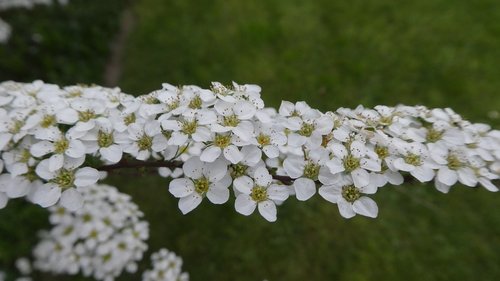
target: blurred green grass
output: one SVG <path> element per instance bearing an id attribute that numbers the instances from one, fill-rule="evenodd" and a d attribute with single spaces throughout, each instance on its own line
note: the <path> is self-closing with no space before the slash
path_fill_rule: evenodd
<path id="1" fill-rule="evenodd" d="M 450 107 L 474 122 L 487 122 L 498 128 L 499 120 L 488 119 L 488 111 L 500 110 L 500 20 L 500 4 L 496 1 L 351 1 L 179 1 L 144 0 L 136 4 L 137 25 L 127 45 L 124 74 L 119 85 L 128 93 L 141 94 L 159 88 L 162 81 L 176 85 L 193 84 L 209 87 L 210 81 L 254 83 L 263 86 L 263 98 L 268 106 L 278 107 L 281 100 L 303 100 L 324 111 L 343 107 L 407 104 L 421 104 L 431 107 Z M 127 192 L 133 194 L 151 222 L 151 248 L 167 247 L 181 255 L 193 280 L 361 280 L 500 280 L 500 215 L 497 195 L 483 190 L 458 186 L 448 195 L 439 194 L 431 185 L 411 185 L 383 188 L 374 196 L 381 210 L 377 220 L 357 217 L 351 220 L 341 219 L 336 207 L 318 198 L 305 203 L 288 200 L 278 211 L 278 223 L 270 224 L 255 214 L 248 218 L 236 214 L 231 203 L 221 206 L 213 206 L 205 202 L 192 213 L 184 216 L 176 208 L 177 201 L 168 194 L 166 182 L 145 177 L 139 183 L 126 179 L 113 181 Z"/>
<path id="2" fill-rule="evenodd" d="M 141 0 L 134 3 L 136 25 L 128 41 L 124 61 L 125 70 L 120 85 L 126 93 L 141 94 L 159 88 L 161 83 L 209 85 L 210 81 L 256 83 L 263 87 L 263 98 L 268 106 L 278 107 L 281 100 L 304 100 L 323 111 L 362 104 L 369 107 L 379 104 L 422 104 L 432 107 L 450 107 L 474 122 L 487 122 L 499 129 L 500 120 L 489 119 L 487 112 L 500 109 L 500 2 L 491 0 L 466 1 L 462 0 L 380 1 L 234 1 Z M 359 217 L 349 220 L 342 219 L 335 206 L 319 198 L 299 203 L 293 197 L 278 209 L 278 221 L 272 225 L 256 214 L 246 218 L 236 213 L 231 202 L 219 207 L 205 202 L 189 215 L 183 216 L 177 208 L 177 200 L 167 192 L 168 181 L 149 175 L 136 176 L 123 173 L 111 175 L 108 182 L 133 195 L 151 224 L 150 251 L 165 247 L 175 251 L 184 258 L 184 268 L 191 273 L 191 280 L 395 280 L 500 280 L 500 215 L 497 195 L 483 190 L 457 186 L 447 196 L 437 192 L 432 186 L 420 184 L 382 188 L 374 197 L 380 208 L 379 218 L 375 220 Z M 73 57 L 44 64 L 52 57 L 75 53 L 62 50 L 59 44 L 68 43 L 64 40 L 54 45 L 57 51 L 37 53 L 31 67 L 21 59 L 17 67 L 1 66 L 7 56 L 0 52 L 0 78 L 26 81 L 38 77 L 57 83 L 96 82 L 101 80 L 104 55 Z M 44 225 L 42 210 L 30 207 L 23 213 L 18 211 L 25 206 L 13 206 L 0 212 L 0 265 L 10 262 L 19 253 L 26 254 L 28 243 L 33 243 L 35 226 Z M 97 41 L 94 33 L 84 33 L 79 41 L 82 48 L 96 44 L 104 48 L 111 36 L 99 36 Z M 107 1 L 87 1 L 96 5 L 94 12 L 106 11 Z M 43 275 L 35 280 L 76 280 Z M 138 280 L 138 275 L 125 275 L 118 280 Z M 64 30 L 65 17 L 53 31 Z M 82 6 L 78 6 L 82 13 L 89 12 Z M 141 267 L 149 266 L 147 257 Z M 108 20 L 117 16 L 117 12 L 109 15 Z M 97 21 L 98 15 L 87 17 Z"/>

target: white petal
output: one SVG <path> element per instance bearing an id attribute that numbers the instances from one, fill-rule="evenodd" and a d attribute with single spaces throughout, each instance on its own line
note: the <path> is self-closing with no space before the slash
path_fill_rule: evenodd
<path id="1" fill-rule="evenodd" d="M 267 187 L 272 181 L 272 177 L 269 172 L 265 166 L 259 166 L 254 172 L 254 178 L 256 185 Z"/>
<path id="2" fill-rule="evenodd" d="M 197 127 L 196 131 L 195 132 L 192 136 L 193 140 L 197 142 L 205 142 L 210 140 L 211 139 L 212 133 L 209 128 L 203 127 Z"/>
<path id="3" fill-rule="evenodd" d="M 8 198 L 5 194 L 0 192 L 0 209 L 6 208 L 5 207 L 7 204 L 9 199 Z"/>
<path id="4" fill-rule="evenodd" d="M 256 202 L 252 200 L 250 196 L 246 194 L 239 194 L 235 201 L 235 208 L 237 212 L 246 216 L 247 216 L 253 213 L 257 205 L 257 203 Z"/>
<path id="5" fill-rule="evenodd" d="M 277 217 L 277 211 L 275 203 L 269 200 L 265 200 L 267 201 L 259 202 L 258 204 L 258 208 L 259 212 L 264 218 L 270 222 L 272 222 L 276 221 Z"/>
<path id="6" fill-rule="evenodd" d="M 337 187 L 333 186 L 326 185 L 321 187 L 320 186 L 318 193 L 326 200 L 332 203 L 336 203 L 338 202 L 340 197 L 341 197 L 341 189 Z"/>
<path id="7" fill-rule="evenodd" d="M 381 166 L 380 162 L 371 159 L 365 158 L 363 159 L 361 159 L 360 164 L 362 168 L 368 170 L 377 172 L 381 171 Z"/>
<path id="8" fill-rule="evenodd" d="M 112 163 L 116 163 L 120 161 L 122 157 L 123 153 L 122 152 L 122 148 L 118 145 L 112 145 L 110 146 L 101 148 L 99 151 L 104 159 Z"/>
<path id="9" fill-rule="evenodd" d="M 186 214 L 190 212 L 194 209 L 200 204 L 202 200 L 202 196 L 195 192 L 188 196 L 184 197 L 179 200 L 178 205 L 179 208 L 183 214 Z"/>
<path id="10" fill-rule="evenodd" d="M 351 218 L 355 216 L 356 214 L 353 209 L 352 204 L 342 199 L 337 202 L 337 203 L 339 211 L 342 217 L 347 218 Z"/>
<path id="11" fill-rule="evenodd" d="M 492 192 L 497 192 L 499 190 L 490 180 L 481 177 L 481 178 L 478 179 L 479 183 L 488 190 Z"/>
<path id="12" fill-rule="evenodd" d="M 201 178 L 203 174 L 202 175 L 204 163 L 200 161 L 201 160 L 197 157 L 193 157 L 184 162 L 183 169 L 185 175 L 190 178 L 197 179 Z"/>
<path id="13" fill-rule="evenodd" d="M 233 110 L 236 115 L 237 115 L 239 119 L 244 120 L 252 118 L 255 114 L 256 112 L 256 108 L 250 102 L 244 101 L 239 101 L 233 106 Z"/>
<path id="14" fill-rule="evenodd" d="M 331 160 L 326 162 L 325 164 L 328 168 L 331 174 L 335 175 L 336 174 L 345 171 L 345 168 L 341 160 L 337 158 L 335 158 Z"/>
<path id="15" fill-rule="evenodd" d="M 48 180 L 49 180 L 55 177 L 55 173 L 49 170 L 49 160 L 47 159 L 44 160 L 42 160 L 37 166 L 35 170 L 36 174 L 43 179 Z"/>
<path id="16" fill-rule="evenodd" d="M 363 196 L 357 200 L 353 203 L 353 210 L 358 214 L 363 215 L 369 217 L 376 218 L 378 214 L 378 207 L 375 201 L 368 197 Z"/>
<path id="17" fill-rule="evenodd" d="M 45 155 L 54 151 L 54 145 L 50 142 L 46 141 L 43 141 L 36 143 L 31 146 L 30 151 L 31 154 L 36 157 L 40 157 Z"/>
<path id="18" fill-rule="evenodd" d="M 271 158 L 275 158 L 279 156 L 279 151 L 278 147 L 277 147 L 273 145 L 267 145 L 262 149 L 264 153 L 265 153 L 267 157 Z"/>
<path id="19" fill-rule="evenodd" d="M 215 162 L 209 164 L 205 163 L 203 169 L 203 174 L 213 183 L 217 182 L 221 180 L 226 176 L 227 172 L 227 162 L 219 159 L 220 160 L 214 161 Z"/>
<path id="20" fill-rule="evenodd" d="M 207 197 L 212 203 L 217 204 L 222 204 L 228 201 L 229 197 L 229 189 L 227 188 L 210 188 L 207 193 Z"/>
<path id="21" fill-rule="evenodd" d="M 78 169 L 75 174 L 75 180 L 74 182 L 75 186 L 79 187 L 88 186 L 96 183 L 99 179 L 100 178 L 99 171 L 93 168 L 87 167 L 83 167 L 85 168 Z"/>
<path id="22" fill-rule="evenodd" d="M 59 199 L 61 195 L 61 189 L 55 185 L 53 184 L 44 184 L 46 185 L 39 186 L 36 190 L 33 196 L 33 202 L 45 208 L 56 204 Z"/>
<path id="23" fill-rule="evenodd" d="M 182 178 L 178 179 L 175 179 L 170 182 L 169 187 L 169 191 L 174 197 L 179 198 L 185 197 L 189 195 L 194 192 L 194 185 L 192 181 L 188 179 Z"/>
<path id="24" fill-rule="evenodd" d="M 12 180 L 12 184 L 9 185 L 6 191 L 6 194 L 11 198 L 17 198 L 22 197 L 28 194 L 31 186 L 29 181 L 24 179 L 19 179 L 17 180 Z"/>
<path id="25" fill-rule="evenodd" d="M 288 191 L 287 186 L 283 185 L 273 184 L 267 190 L 267 194 L 269 198 L 273 200 L 282 201 L 286 200 L 289 196 L 289 192 Z"/>
<path id="26" fill-rule="evenodd" d="M 231 145 L 227 147 L 225 147 L 223 152 L 226 159 L 228 159 L 232 164 L 236 164 L 243 160 L 243 156 L 244 156 L 238 149 L 235 145 Z"/>
<path id="27" fill-rule="evenodd" d="M 458 178 L 457 173 L 454 171 L 453 171 L 446 167 L 442 167 L 437 173 L 437 180 L 441 182 L 446 185 L 451 186 L 455 184 L 457 182 Z"/>
<path id="28" fill-rule="evenodd" d="M 364 144 L 361 142 L 356 140 L 352 142 L 350 146 L 350 150 L 352 155 L 357 158 L 362 158 L 366 153 L 366 148 Z"/>
<path id="29" fill-rule="evenodd" d="M 251 145 L 247 145 L 243 147 L 242 146 L 241 152 L 244 156 L 243 163 L 249 166 L 253 166 L 259 162 L 261 160 L 262 156 L 262 152 L 257 146 Z"/>
<path id="30" fill-rule="evenodd" d="M 437 190 L 441 192 L 446 194 L 447 193 L 448 193 L 451 187 L 451 186 L 441 183 L 443 182 L 435 181 L 435 186 Z"/>
<path id="31" fill-rule="evenodd" d="M 368 172 L 366 170 L 359 168 L 351 172 L 351 175 L 355 186 L 359 188 L 362 187 L 363 187 L 369 184 L 370 177 Z"/>
<path id="32" fill-rule="evenodd" d="M 80 209 L 83 205 L 84 199 L 82 195 L 74 188 L 71 188 L 66 190 L 61 194 L 60 203 L 62 206 L 71 211 L 74 211 Z"/>
<path id="33" fill-rule="evenodd" d="M 78 158 L 83 156 L 84 154 L 85 156 L 85 147 L 83 143 L 81 141 L 77 140 L 71 140 L 69 144 L 68 148 L 65 152 L 65 154 L 73 158 Z"/>
<path id="34" fill-rule="evenodd" d="M 283 167 L 288 176 L 292 178 L 297 178 L 303 175 L 304 168 L 305 166 L 305 162 L 302 157 L 290 156 L 288 157 L 287 157 L 283 163 Z"/>
<path id="35" fill-rule="evenodd" d="M 49 170 L 52 172 L 58 170 L 63 167 L 64 160 L 64 156 L 61 154 L 53 154 L 49 159 Z"/>
<path id="36" fill-rule="evenodd" d="M 204 162 L 209 162 L 209 163 L 214 161 L 220 156 L 221 152 L 222 152 L 220 148 L 216 146 L 212 146 L 205 148 L 205 150 L 201 153 L 200 158 L 200 160 Z"/>
<path id="37" fill-rule="evenodd" d="M 424 166 L 419 166 L 409 172 L 411 173 L 410 174 L 421 182 L 427 182 L 433 179 L 435 174 L 434 170 Z"/>
<path id="38" fill-rule="evenodd" d="M 56 116 L 59 123 L 69 124 L 73 124 L 77 122 L 78 120 L 78 112 L 75 110 L 71 108 L 66 108 L 62 110 L 58 112 L 57 112 Z"/>
<path id="39" fill-rule="evenodd" d="M 303 201 L 307 200 L 313 196 L 316 192 L 316 186 L 313 180 L 306 178 L 299 178 L 295 180 L 293 184 L 295 189 L 297 199 L 301 201 Z"/>
<path id="40" fill-rule="evenodd" d="M 236 189 L 244 194 L 250 194 L 254 184 L 253 180 L 250 177 L 246 176 L 242 176 L 237 178 L 233 181 L 233 184 Z"/>

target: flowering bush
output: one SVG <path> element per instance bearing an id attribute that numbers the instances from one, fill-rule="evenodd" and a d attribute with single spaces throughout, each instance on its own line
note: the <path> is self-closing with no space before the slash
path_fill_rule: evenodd
<path id="1" fill-rule="evenodd" d="M 2 155 L 0 162 L 0 208 L 6 207 L 8 200 L 21 197 L 52 211 L 51 220 L 56 226 L 35 250 L 37 268 L 58 272 L 75 273 L 79 271 L 99 279 L 117 276 L 123 269 L 134 270 L 134 263 L 145 249 L 142 241 L 147 237 L 147 225 L 138 221 L 139 214 L 135 207 L 123 207 L 131 213 L 118 213 L 124 208 L 103 203 L 98 198 L 129 198 L 108 187 L 94 185 L 114 169 L 155 168 L 161 176 L 173 178 L 168 187 L 183 214 L 193 211 L 205 198 L 215 204 L 223 204 L 233 197 L 236 211 L 244 215 L 251 215 L 256 209 L 267 221 L 277 220 L 277 207 L 290 197 L 305 202 L 317 193 L 327 201 L 337 205 L 341 215 L 349 219 L 357 214 L 377 218 L 378 206 L 369 196 L 387 184 L 400 185 L 406 180 L 433 181 L 437 190 L 446 193 L 457 183 L 472 187 L 480 185 L 490 191 L 499 191 L 493 182 L 500 176 L 500 132 L 484 124 L 471 124 L 450 109 L 429 109 L 423 106 L 406 106 L 345 109 L 323 113 L 302 102 L 294 103 L 283 101 L 279 109 L 266 108 L 257 85 L 224 85 L 214 82 L 209 90 L 194 86 L 175 87 L 165 83 L 162 88 L 146 95 L 135 97 L 122 93 L 119 89 L 83 85 L 63 87 L 36 81 L 32 83 L 4 82 L 0 84 L 0 148 Z M 153 257 L 156 264 L 152 272 L 144 273 L 145 280 L 158 280 L 170 274 L 167 260 L 177 260 L 165 251 Z M 130 220 L 135 223 L 125 232 L 123 220 Z M 62 207 L 73 213 L 70 217 L 58 212 Z M 171 272 L 176 276 L 181 272 L 175 266 Z M 125 249 L 120 248 L 122 241 L 128 241 Z M 123 251 L 128 254 L 115 255 L 115 251 Z M 100 258 L 96 265 L 91 256 Z"/>

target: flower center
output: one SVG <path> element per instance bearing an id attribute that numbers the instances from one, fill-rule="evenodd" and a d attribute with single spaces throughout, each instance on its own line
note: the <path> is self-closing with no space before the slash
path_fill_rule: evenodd
<path id="1" fill-rule="evenodd" d="M 57 154 L 61 154 L 65 152 L 68 149 L 69 145 L 69 141 L 63 137 L 64 138 L 62 138 L 54 143 L 54 152 Z"/>
<path id="2" fill-rule="evenodd" d="M 460 160 L 458 156 L 454 154 L 449 154 L 447 158 L 448 163 L 447 166 L 452 170 L 457 170 L 464 166 L 464 163 Z"/>
<path id="3" fill-rule="evenodd" d="M 347 202 L 352 203 L 359 199 L 361 195 L 359 189 L 357 188 L 353 185 L 342 186 L 342 191 L 341 193 L 343 197 Z"/>
<path id="4" fill-rule="evenodd" d="M 56 123 L 56 119 L 54 115 L 45 115 L 42 119 L 41 123 L 40 121 L 40 126 L 43 128 L 47 128 L 55 124 Z"/>
<path id="5" fill-rule="evenodd" d="M 360 167 L 360 159 L 359 159 L 355 157 L 351 154 L 348 154 L 343 160 L 343 162 L 344 168 L 346 172 L 351 172 L 355 170 Z"/>
<path id="6" fill-rule="evenodd" d="M 15 134 L 19 133 L 21 129 L 24 125 L 24 122 L 21 120 L 15 120 L 12 125 L 11 125 L 9 129 L 9 133 L 14 134 Z"/>
<path id="7" fill-rule="evenodd" d="M 237 178 L 241 176 L 244 176 L 246 173 L 248 166 L 244 165 L 240 163 L 236 164 L 231 165 L 232 170 L 231 173 L 232 178 Z"/>
<path id="8" fill-rule="evenodd" d="M 442 138 L 443 132 L 441 131 L 439 131 L 433 128 L 429 128 L 427 132 L 427 134 L 426 138 L 427 142 L 429 142 L 433 143 L 438 141 Z"/>
<path id="9" fill-rule="evenodd" d="M 101 147 L 107 147 L 111 146 L 114 142 L 114 138 L 112 133 L 107 133 L 100 130 L 98 132 L 98 145 Z"/>
<path id="10" fill-rule="evenodd" d="M 139 150 L 149 150 L 152 146 L 152 144 L 153 138 L 145 134 L 137 141 L 137 144 L 139 148 Z"/>
<path id="11" fill-rule="evenodd" d="M 181 102 L 177 99 L 168 104 L 168 108 L 170 111 L 175 109 L 179 107 L 180 103 Z"/>
<path id="12" fill-rule="evenodd" d="M 223 119 L 223 125 L 227 127 L 236 127 L 239 123 L 240 121 L 237 116 L 233 114 L 233 115 L 228 116 L 224 116 Z"/>
<path id="13" fill-rule="evenodd" d="M 209 189 L 210 183 L 208 179 L 204 177 L 201 178 L 196 180 L 194 180 L 195 191 L 199 194 L 202 195 L 206 193 Z"/>
<path id="14" fill-rule="evenodd" d="M 405 156 L 404 161 L 408 164 L 415 166 L 420 166 L 422 164 L 421 157 L 419 155 L 411 153 L 410 153 Z"/>
<path id="15" fill-rule="evenodd" d="M 262 134 L 261 132 L 257 137 L 257 141 L 262 147 L 270 144 L 271 143 L 271 139 L 270 136 Z"/>
<path id="16" fill-rule="evenodd" d="M 389 156 L 389 149 L 386 147 L 380 146 L 376 146 L 375 149 L 376 154 L 377 154 L 380 159 L 384 159 Z"/>
<path id="17" fill-rule="evenodd" d="M 261 202 L 267 200 L 268 196 L 267 195 L 267 191 L 265 187 L 260 186 L 256 185 L 257 186 L 254 186 L 250 195 L 251 198 L 256 202 Z"/>
<path id="18" fill-rule="evenodd" d="M 86 122 L 96 117 L 95 113 L 91 110 L 85 110 L 87 111 L 78 112 L 79 120 L 79 121 Z"/>
<path id="19" fill-rule="evenodd" d="M 310 179 L 315 180 L 316 180 L 319 174 L 320 166 L 310 161 L 305 165 L 304 170 L 304 176 Z"/>
<path id="20" fill-rule="evenodd" d="M 188 106 L 188 107 L 192 109 L 200 109 L 202 105 L 202 101 L 200 97 L 198 96 L 196 96 L 192 99 L 191 100 Z"/>
<path id="21" fill-rule="evenodd" d="M 63 189 L 69 188 L 74 186 L 75 175 L 73 171 L 71 170 L 61 169 L 58 175 L 54 179 L 50 180 L 55 183 L 60 187 Z"/>
<path id="22" fill-rule="evenodd" d="M 302 126 L 298 133 L 303 136 L 310 137 L 312 134 L 315 128 L 314 124 L 310 124 L 305 122 L 302 125 Z"/>
<path id="23" fill-rule="evenodd" d="M 125 125 L 129 125 L 133 123 L 135 123 L 136 119 L 136 117 L 134 113 L 132 113 L 128 115 L 123 118 L 123 123 L 124 121 Z"/>
<path id="24" fill-rule="evenodd" d="M 197 122 L 198 121 L 194 120 L 190 122 L 188 121 L 183 121 L 182 123 L 182 127 L 181 131 L 185 134 L 187 135 L 191 135 L 195 133 L 197 128 Z"/>
<path id="25" fill-rule="evenodd" d="M 231 143 L 231 135 L 216 135 L 214 141 L 215 146 L 222 148 L 228 147 Z"/>

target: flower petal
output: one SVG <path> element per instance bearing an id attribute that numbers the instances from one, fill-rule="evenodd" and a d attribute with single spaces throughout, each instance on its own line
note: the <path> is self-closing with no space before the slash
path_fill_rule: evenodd
<path id="1" fill-rule="evenodd" d="M 84 199 L 82 195 L 74 188 L 71 188 L 66 190 L 61 194 L 60 203 L 62 206 L 71 211 L 75 211 L 79 209 L 83 206 Z"/>
<path id="2" fill-rule="evenodd" d="M 179 200 L 178 205 L 179 208 L 183 214 L 186 214 L 190 212 L 194 209 L 200 204 L 202 200 L 202 196 L 201 196 L 197 193 L 192 193 L 191 195 L 184 197 Z"/>
<path id="3" fill-rule="evenodd" d="M 353 210 L 358 214 L 363 215 L 369 217 L 376 218 L 378 214 L 378 207 L 375 201 L 368 197 L 363 196 L 357 200 L 353 203 Z"/>
<path id="4" fill-rule="evenodd" d="M 270 200 L 265 200 L 267 201 L 259 202 L 258 204 L 258 208 L 259 212 L 264 218 L 270 222 L 273 222 L 277 220 L 277 211 L 275 203 Z"/>
<path id="5" fill-rule="evenodd" d="M 237 212 L 246 216 L 247 216 L 253 213 L 257 205 L 257 203 L 256 202 L 252 200 L 250 196 L 246 194 L 239 194 L 235 201 L 235 208 Z"/>
<path id="6" fill-rule="evenodd" d="M 181 179 L 175 179 L 170 182 L 169 187 L 169 191 L 174 197 L 179 198 L 185 197 L 189 195 L 194 192 L 194 185 L 192 181 L 188 179 L 184 178 L 179 178 Z"/>
<path id="7" fill-rule="evenodd" d="M 313 180 L 306 178 L 299 178 L 295 180 L 293 184 L 295 189 L 297 199 L 301 201 L 304 201 L 310 199 L 316 192 L 316 186 Z"/>

